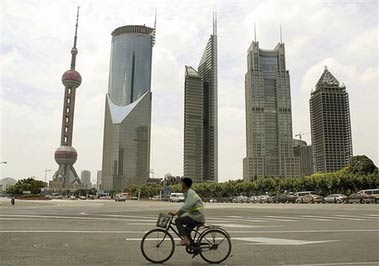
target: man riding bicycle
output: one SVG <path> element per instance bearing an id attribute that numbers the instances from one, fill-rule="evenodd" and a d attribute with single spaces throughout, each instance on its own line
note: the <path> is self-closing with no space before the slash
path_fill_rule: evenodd
<path id="1" fill-rule="evenodd" d="M 205 220 L 204 211 L 204 207 L 203 203 L 201 199 L 195 191 L 191 189 L 193 181 L 189 178 L 183 178 L 182 183 L 182 191 L 185 197 L 185 200 L 181 208 L 175 211 L 170 211 L 169 214 L 178 216 L 175 222 L 179 233 L 183 238 L 178 245 L 183 246 L 190 245 L 191 237 L 191 232 L 196 226 L 204 224 Z"/>

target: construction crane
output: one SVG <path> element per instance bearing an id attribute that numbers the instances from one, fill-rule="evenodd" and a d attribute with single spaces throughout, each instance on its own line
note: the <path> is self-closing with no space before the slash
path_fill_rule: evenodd
<path id="1" fill-rule="evenodd" d="M 302 136 L 305 135 L 310 134 L 310 132 L 303 133 L 299 132 L 300 133 L 295 134 L 295 137 L 299 137 L 300 140 L 302 140 Z"/>

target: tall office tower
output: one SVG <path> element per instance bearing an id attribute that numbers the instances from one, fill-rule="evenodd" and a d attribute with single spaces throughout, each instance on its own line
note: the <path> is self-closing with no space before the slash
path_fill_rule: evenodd
<path id="1" fill-rule="evenodd" d="M 73 48 L 71 50 L 71 68 L 63 74 L 62 81 L 65 87 L 61 133 L 61 145 L 55 152 L 55 159 L 59 166 L 58 170 L 54 173 L 53 179 L 50 183 L 50 187 L 54 189 L 64 189 L 69 188 L 77 184 L 80 184 L 80 180 L 73 166 L 77 159 L 77 152 L 72 146 L 73 123 L 74 119 L 75 98 L 76 90 L 80 85 L 82 80 L 80 73 L 75 70 L 76 58 L 78 51 L 76 47 L 77 41 L 77 35 L 79 11 L 79 7 L 78 6 L 77 14 L 75 32 Z"/>
<path id="2" fill-rule="evenodd" d="M 155 28 L 137 25 L 130 25 L 117 28 L 112 33 L 112 40 L 108 92 L 106 99 L 103 150 L 102 175 L 103 187 L 107 190 L 113 189 L 118 190 L 123 190 L 134 184 L 145 184 L 149 176 L 150 162 L 151 106 L 151 84 L 152 50 L 155 40 Z"/>
<path id="3" fill-rule="evenodd" d="M 96 180 L 97 189 L 102 189 L 102 172 L 103 171 L 99 170 L 97 172 L 97 182 Z"/>
<path id="4" fill-rule="evenodd" d="M 300 168 L 300 175 L 301 177 L 308 176 L 312 175 L 314 173 L 313 160 L 312 146 L 307 144 L 305 141 L 297 139 L 292 140 L 294 144 L 293 148 L 294 152 L 294 156 L 299 158 Z"/>
<path id="5" fill-rule="evenodd" d="M 245 181 L 250 181 L 260 177 L 295 177 L 299 176 L 299 158 L 293 156 L 292 122 L 289 72 L 286 68 L 285 59 L 285 50 L 284 43 L 279 42 L 273 50 L 264 50 L 259 48 L 259 42 L 253 41 L 248 50 L 247 65 L 247 72 L 245 76 L 245 97 L 246 119 L 246 145 L 247 155 L 243 162 L 243 173 Z"/>
<path id="6" fill-rule="evenodd" d="M 218 181 L 218 174 L 217 123 L 217 33 L 217 21 L 216 14 L 213 15 L 213 33 L 210 37 L 207 44 L 196 72 L 191 66 L 186 66 L 185 73 L 185 97 L 184 102 L 185 106 L 184 119 L 184 177 L 189 177 L 198 181 Z"/>
<path id="7" fill-rule="evenodd" d="M 203 80 L 196 70 L 189 66 L 186 66 L 185 79 L 185 90 L 184 113 L 185 117 L 184 122 L 184 177 L 192 178 L 194 181 L 199 182 L 203 180 L 203 157 L 204 123 L 203 84 Z"/>
<path id="8" fill-rule="evenodd" d="M 337 171 L 348 165 L 349 161 L 352 156 L 352 143 L 350 117 L 349 102 L 348 94 L 344 85 L 340 85 L 339 81 L 331 74 L 325 65 L 325 69 L 316 85 L 315 90 L 311 91 L 310 106 L 311 132 L 315 170 L 317 172 L 332 172 Z"/>
<path id="9" fill-rule="evenodd" d="M 81 180 L 83 187 L 83 188 L 88 189 L 92 188 L 91 187 L 91 172 L 88 170 L 82 170 L 81 173 Z"/>

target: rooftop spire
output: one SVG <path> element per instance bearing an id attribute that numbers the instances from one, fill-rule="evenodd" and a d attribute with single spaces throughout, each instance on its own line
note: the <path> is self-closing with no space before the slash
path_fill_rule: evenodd
<path id="1" fill-rule="evenodd" d="M 280 23 L 280 43 L 282 43 L 282 28 Z"/>
<path id="2" fill-rule="evenodd" d="M 213 12 L 213 35 L 217 35 L 217 12 Z"/>
<path id="3" fill-rule="evenodd" d="M 256 23 L 254 23 L 254 42 L 256 42 Z"/>
<path id="4" fill-rule="evenodd" d="M 71 69 L 74 70 L 75 68 L 76 56 L 78 52 L 77 47 L 76 49 L 77 39 L 77 31 L 78 27 L 79 11 L 79 5 L 77 8 L 77 15 L 76 19 L 75 32 L 73 48 L 71 50 L 72 57 L 71 60 Z"/>

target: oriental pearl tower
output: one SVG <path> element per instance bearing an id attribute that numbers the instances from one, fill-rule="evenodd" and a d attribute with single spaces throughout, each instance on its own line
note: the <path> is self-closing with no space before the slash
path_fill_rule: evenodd
<path id="1" fill-rule="evenodd" d="M 76 89 L 80 86 L 82 78 L 79 72 L 75 70 L 76 56 L 78 52 L 76 47 L 77 41 L 77 35 L 79 12 L 79 6 L 77 12 L 74 41 L 73 47 L 71 50 L 71 68 L 64 73 L 62 77 L 62 82 L 65 87 L 61 135 L 61 145 L 55 152 L 55 160 L 59 166 L 58 170 L 55 172 L 51 186 L 56 189 L 67 189 L 74 186 L 74 184 L 81 184 L 80 180 L 73 166 L 77 159 L 77 152 L 72 146 L 72 140 L 74 116 L 75 100 Z"/>

